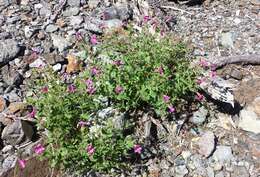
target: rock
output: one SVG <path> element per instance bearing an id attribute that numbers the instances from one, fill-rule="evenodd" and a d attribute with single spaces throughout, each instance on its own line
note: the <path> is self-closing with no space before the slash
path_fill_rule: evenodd
<path id="1" fill-rule="evenodd" d="M 40 58 L 37 58 L 36 60 L 29 64 L 29 67 L 32 68 L 36 68 L 45 67 L 46 63 Z"/>
<path id="2" fill-rule="evenodd" d="M 75 26 L 79 26 L 83 21 L 83 17 L 79 16 L 71 16 L 70 19 L 70 25 L 74 27 Z"/>
<path id="3" fill-rule="evenodd" d="M 208 167 L 206 168 L 207 172 L 207 176 L 210 177 L 214 177 L 214 170 L 210 167 Z"/>
<path id="4" fill-rule="evenodd" d="M 23 111 L 24 113 L 27 107 L 27 105 L 25 103 L 21 102 L 11 102 L 9 106 L 8 105 L 7 113 L 13 115 L 18 113 L 18 112 L 22 113 Z"/>
<path id="5" fill-rule="evenodd" d="M 248 109 L 244 109 L 240 111 L 240 121 L 239 119 L 238 127 L 239 127 L 244 130 L 247 131 L 252 132 L 258 134 L 256 133 L 260 133 L 260 120 L 255 112 L 247 108 Z"/>
<path id="6" fill-rule="evenodd" d="M 31 141 L 32 137 L 34 133 L 33 128 L 28 122 L 21 120 L 17 120 L 12 123 L 13 124 L 8 125 L 3 129 L 2 136 L 1 135 L 3 142 L 4 140 L 4 144 L 9 145 L 17 145 L 23 143 L 27 143 L 25 142 Z"/>
<path id="7" fill-rule="evenodd" d="M 68 0 L 67 3 L 69 6 L 73 6 L 80 7 L 81 1 L 82 0 Z"/>
<path id="8" fill-rule="evenodd" d="M 0 96 L 0 112 L 4 111 L 4 110 L 6 107 L 7 102 L 6 101 L 4 97 L 2 96 Z"/>
<path id="9" fill-rule="evenodd" d="M 213 164 L 215 165 L 213 166 L 214 170 L 215 171 L 219 171 L 223 169 L 223 165 L 221 163 L 217 162 Z"/>
<path id="10" fill-rule="evenodd" d="M 221 36 L 221 45 L 228 48 L 233 48 L 234 46 L 233 38 L 234 38 L 233 34 L 230 32 L 226 32 L 228 33 L 222 33 Z"/>
<path id="11" fill-rule="evenodd" d="M 15 24 L 16 22 L 21 20 L 21 17 L 19 16 L 11 16 L 13 17 L 8 17 L 6 21 L 7 24 Z"/>
<path id="12" fill-rule="evenodd" d="M 209 132 L 205 132 L 200 138 L 198 142 L 199 148 L 199 153 L 204 156 L 207 157 L 209 157 L 211 155 L 215 148 L 215 136 L 213 132 L 207 131 Z"/>
<path id="13" fill-rule="evenodd" d="M 44 54 L 44 56 L 43 56 L 46 62 L 49 64 L 53 65 L 59 62 L 64 62 L 64 58 L 61 56 L 54 53 L 46 53 L 48 54 Z"/>
<path id="14" fill-rule="evenodd" d="M 58 30 L 58 27 L 56 25 L 50 24 L 46 27 L 45 31 L 49 33 L 52 33 Z"/>
<path id="15" fill-rule="evenodd" d="M 68 64 L 66 70 L 67 73 L 73 73 L 78 72 L 81 68 L 81 61 L 77 59 L 74 55 L 68 55 L 67 60 L 68 58 Z"/>
<path id="16" fill-rule="evenodd" d="M 4 154 L 9 153 L 9 154 L 15 151 L 14 147 L 11 145 L 5 145 L 7 146 L 3 147 L 2 151 Z"/>
<path id="17" fill-rule="evenodd" d="M 252 103 L 251 104 L 252 107 L 254 111 L 258 116 L 259 119 L 260 115 L 260 97 L 256 97 Z"/>
<path id="18" fill-rule="evenodd" d="M 32 26 L 26 26 L 25 25 L 24 30 L 25 37 L 29 39 L 30 38 L 35 34 L 36 30 L 37 29 L 30 27 Z"/>
<path id="19" fill-rule="evenodd" d="M 105 31 L 117 28 L 121 28 L 123 25 L 122 21 L 118 19 L 114 19 L 110 20 L 104 21 L 104 27 Z"/>
<path id="20" fill-rule="evenodd" d="M 8 156 L 8 157 L 4 159 L 2 166 L 2 168 L 6 171 L 7 171 L 15 166 L 17 159 L 18 159 L 16 155 L 12 155 Z"/>
<path id="21" fill-rule="evenodd" d="M 0 66 L 4 64 L 9 62 L 10 61 L 16 57 L 20 50 L 20 47 L 19 47 L 17 42 L 15 40 L 11 39 L 8 39 L 0 41 Z"/>
<path id="22" fill-rule="evenodd" d="M 233 173 L 231 173 L 231 177 L 249 177 L 250 175 L 246 168 L 243 166 L 235 166 L 235 169 Z"/>
<path id="23" fill-rule="evenodd" d="M 52 12 L 51 13 L 51 9 L 48 3 L 44 1 L 41 1 L 41 4 L 39 4 L 43 6 L 41 8 L 40 6 L 40 11 L 39 12 L 40 16 L 47 17 L 51 16 Z"/>
<path id="24" fill-rule="evenodd" d="M 52 67 L 55 72 L 60 71 L 62 69 L 62 65 L 59 63 L 57 64 Z"/>
<path id="25" fill-rule="evenodd" d="M 221 171 L 222 172 L 218 172 L 215 176 L 216 177 L 225 177 L 224 173 Z"/>
<path id="26" fill-rule="evenodd" d="M 226 162 L 230 162 L 234 157 L 233 158 L 232 150 L 230 146 L 217 146 L 216 150 L 213 154 L 213 159 L 217 161 L 218 162 L 222 163 Z"/>
<path id="27" fill-rule="evenodd" d="M 51 34 L 51 36 L 53 43 L 54 47 L 58 48 L 59 52 L 62 52 L 67 49 L 72 45 L 71 43 L 67 41 L 68 40 L 64 38 L 55 34 Z"/>
<path id="28" fill-rule="evenodd" d="M 189 172 L 186 166 L 184 165 L 180 165 L 182 166 L 176 166 L 175 169 L 175 173 L 176 177 L 182 177 L 186 176 Z"/>
<path id="29" fill-rule="evenodd" d="M 5 94 L 6 99 L 11 103 L 14 102 L 20 102 L 21 100 L 21 92 L 18 91 L 20 90 L 13 90 L 9 93 Z"/>
<path id="30" fill-rule="evenodd" d="M 100 0 L 88 0 L 88 7 L 91 9 L 93 9 L 97 8 L 100 3 Z"/>
<path id="31" fill-rule="evenodd" d="M 127 3 L 118 3 L 117 5 L 116 3 L 116 8 L 117 14 L 120 20 L 126 21 L 127 20 L 132 19 L 133 15 L 133 10 L 129 7 Z"/>
<path id="32" fill-rule="evenodd" d="M 108 107 L 108 108 L 103 109 L 99 111 L 98 112 L 97 114 L 99 118 L 104 119 L 105 119 L 112 116 L 114 113 L 114 109 L 112 107 Z"/>
<path id="33" fill-rule="evenodd" d="M 233 68 L 232 69 L 230 73 L 230 76 L 233 78 L 238 80 L 242 80 L 243 79 L 243 75 L 241 71 L 239 69 Z"/>
<path id="34" fill-rule="evenodd" d="M 37 36 L 37 38 L 41 40 L 45 39 L 45 35 L 43 31 L 40 31 Z"/>
<path id="35" fill-rule="evenodd" d="M 19 86 L 23 81 L 23 77 L 16 69 L 12 68 L 7 65 L 3 67 L 1 73 L 2 73 L 4 82 L 10 86 Z"/>
<path id="36" fill-rule="evenodd" d="M 208 110 L 203 106 L 201 107 L 200 107 L 198 111 L 194 112 L 193 115 L 189 121 L 197 125 L 200 125 L 204 123 L 208 115 Z"/>
<path id="37" fill-rule="evenodd" d="M 85 29 L 91 32 L 99 34 L 103 33 L 103 31 L 101 27 L 102 24 L 103 26 L 103 21 L 96 18 L 92 18 L 94 19 L 86 19 L 85 23 L 84 24 L 84 29 Z"/>
<path id="38" fill-rule="evenodd" d="M 68 9 L 63 12 L 63 16 L 66 17 L 68 17 L 78 15 L 79 11 L 79 8 L 77 7 L 72 7 Z"/>

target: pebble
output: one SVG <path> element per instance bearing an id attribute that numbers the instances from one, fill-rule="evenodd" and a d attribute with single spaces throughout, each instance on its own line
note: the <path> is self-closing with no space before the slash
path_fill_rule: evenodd
<path id="1" fill-rule="evenodd" d="M 233 158 L 232 150 L 230 146 L 218 146 L 217 145 L 216 150 L 213 154 L 213 159 L 217 161 L 218 162 L 222 163 L 231 161 L 234 157 Z"/>
<path id="2" fill-rule="evenodd" d="M 72 7 L 68 9 L 63 12 L 63 16 L 66 17 L 75 16 L 73 15 L 78 15 L 79 12 L 79 8 L 77 7 Z"/>
<path id="3" fill-rule="evenodd" d="M 238 125 L 238 127 L 246 131 L 252 132 L 256 134 L 260 133 L 260 120 L 255 112 L 249 109 L 246 108 L 240 111 L 240 117 L 239 115 L 240 119 Z"/>
<path id="4" fill-rule="evenodd" d="M 62 65 L 59 63 L 57 64 L 52 67 L 55 72 L 60 71 L 62 69 Z"/>
<path id="5" fill-rule="evenodd" d="M 193 115 L 189 121 L 197 125 L 200 125 L 204 123 L 208 115 L 208 110 L 203 106 L 201 107 L 200 107 L 198 111 L 194 112 Z"/>
<path id="6" fill-rule="evenodd" d="M 30 26 L 26 26 L 25 25 L 24 30 L 25 37 L 29 39 L 30 38 L 35 34 L 36 30 L 37 29 L 35 29 Z"/>
<path id="7" fill-rule="evenodd" d="M 56 25 L 50 24 L 46 27 L 45 31 L 49 33 L 52 33 L 58 30 L 58 27 Z"/>
<path id="8" fill-rule="evenodd" d="M 70 25 L 75 27 L 76 26 L 80 25 L 83 21 L 83 17 L 79 16 L 73 16 L 71 17 L 70 18 Z"/>
<path id="9" fill-rule="evenodd" d="M 29 64 L 29 67 L 34 68 L 38 68 L 43 67 L 47 64 L 40 58 L 37 59 L 33 62 Z"/>
<path id="10" fill-rule="evenodd" d="M 176 177 L 182 177 L 186 176 L 189 172 L 186 166 L 184 165 L 180 165 L 182 166 L 176 166 L 175 169 L 175 173 Z"/>
<path id="11" fill-rule="evenodd" d="M 14 167 L 17 160 L 18 159 L 16 155 L 11 155 L 6 158 L 4 160 L 2 164 L 2 168 L 6 171 L 7 171 L 11 168 Z"/>
<path id="12" fill-rule="evenodd" d="M 20 51 L 20 47 L 18 46 L 18 42 L 12 39 L 8 39 L 0 41 L 0 65 L 7 63 L 13 59 L 14 59 L 14 58 Z"/>
<path id="13" fill-rule="evenodd" d="M 67 3 L 69 6 L 73 6 L 80 7 L 81 1 L 82 0 L 68 0 Z"/>
<path id="14" fill-rule="evenodd" d="M 208 167 L 206 168 L 207 172 L 207 176 L 210 177 L 214 177 L 214 170 L 210 167 Z"/>
<path id="15" fill-rule="evenodd" d="M 215 136 L 213 132 L 207 131 L 209 132 L 205 132 L 200 138 L 198 142 L 199 148 L 199 153 L 204 156 L 207 157 L 209 157 L 211 155 L 215 148 Z"/>
<path id="16" fill-rule="evenodd" d="M 235 166 L 237 167 L 233 167 L 236 169 L 232 172 L 234 173 L 231 173 L 231 177 L 249 177 L 250 175 L 246 168 L 242 166 Z"/>
<path id="17" fill-rule="evenodd" d="M 53 43 L 54 47 L 58 48 L 59 52 L 63 52 L 64 50 L 69 48 L 72 44 L 71 43 L 67 41 L 67 39 L 62 37 L 55 34 L 51 34 L 51 36 Z"/>
<path id="18" fill-rule="evenodd" d="M 234 47 L 233 34 L 230 32 L 226 32 L 228 33 L 222 33 L 221 36 L 221 45 L 228 48 L 233 48 Z"/>
<path id="19" fill-rule="evenodd" d="M 97 8 L 100 3 L 100 0 L 88 0 L 88 7 L 91 9 L 93 9 Z"/>

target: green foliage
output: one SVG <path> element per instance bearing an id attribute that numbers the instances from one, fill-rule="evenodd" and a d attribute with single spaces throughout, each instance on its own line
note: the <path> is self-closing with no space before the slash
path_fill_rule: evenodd
<path id="1" fill-rule="evenodd" d="M 39 126 L 47 130 L 46 145 L 46 149 L 45 156 L 49 158 L 53 165 L 60 165 L 61 167 L 73 169 L 80 172 L 91 169 L 103 172 L 108 172 L 112 168 L 123 168 L 127 166 L 126 159 L 128 154 L 134 145 L 134 139 L 129 135 L 125 137 L 124 132 L 125 127 L 119 129 L 114 126 L 112 117 L 104 120 L 100 120 L 97 115 L 98 110 L 106 108 L 108 104 L 121 112 L 130 111 L 134 109 L 142 109 L 148 107 L 155 110 L 159 117 L 163 118 L 169 114 L 169 107 L 177 107 L 191 97 L 196 90 L 196 82 L 195 84 L 196 72 L 189 66 L 189 61 L 186 57 L 187 52 L 185 45 L 179 43 L 175 44 L 171 37 L 158 38 L 158 36 L 152 35 L 145 31 L 137 35 L 131 31 L 129 32 L 124 31 L 123 34 L 113 33 L 103 38 L 102 44 L 98 46 L 96 52 L 86 51 L 90 56 L 86 70 L 81 73 L 74 80 L 72 85 L 66 84 L 60 76 L 50 70 L 46 71 L 36 71 L 41 75 L 40 79 L 36 79 L 37 83 L 33 85 L 35 96 L 31 98 L 28 98 L 28 102 L 35 106 L 37 110 L 37 118 Z M 90 154 L 86 149 L 90 145 L 95 149 L 94 153 Z M 80 127 L 78 125 L 80 121 L 88 124 Z M 170 99 L 165 101 L 163 98 L 166 94 Z M 42 92 L 43 87 L 48 88 L 48 91 Z M 101 101 L 105 99 L 109 100 L 107 104 Z M 100 56 L 106 56 L 107 60 Z"/>

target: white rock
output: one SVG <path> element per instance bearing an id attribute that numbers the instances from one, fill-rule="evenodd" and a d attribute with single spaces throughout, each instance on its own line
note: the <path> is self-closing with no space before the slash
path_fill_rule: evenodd
<path id="1" fill-rule="evenodd" d="M 57 64 L 52 67 L 54 71 L 60 71 L 62 67 L 63 66 L 59 63 Z"/>
<path id="2" fill-rule="evenodd" d="M 205 132 L 199 140 L 198 142 L 199 148 L 199 153 L 204 156 L 207 157 L 209 157 L 212 153 L 214 151 L 215 145 L 215 136 L 213 132 L 207 131 L 209 132 Z"/>
<path id="3" fill-rule="evenodd" d="M 232 150 L 230 146 L 217 146 L 216 150 L 213 155 L 213 159 L 218 162 L 222 163 L 232 161 L 230 160 L 234 159 L 232 152 Z"/>
<path id="4" fill-rule="evenodd" d="M 51 34 L 51 36 L 53 43 L 54 47 L 58 48 L 59 52 L 62 52 L 68 48 L 72 45 L 68 40 L 67 42 L 67 39 L 62 37 L 55 34 Z"/>
<path id="5" fill-rule="evenodd" d="M 238 125 L 238 127 L 246 131 L 252 132 L 257 134 L 260 133 L 260 119 L 258 119 L 258 117 L 256 113 L 252 111 L 247 109 L 243 109 L 240 113 L 240 119 Z"/>
<path id="6" fill-rule="evenodd" d="M 34 68 L 44 67 L 46 65 L 44 61 L 40 58 L 37 59 L 33 62 L 29 64 L 29 67 Z"/>

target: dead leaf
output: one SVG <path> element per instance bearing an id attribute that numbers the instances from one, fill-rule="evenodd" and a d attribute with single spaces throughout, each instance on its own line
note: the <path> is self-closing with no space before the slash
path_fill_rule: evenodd
<path id="1" fill-rule="evenodd" d="M 72 55 L 68 55 L 67 57 L 68 61 L 68 64 L 66 70 L 67 73 L 72 73 L 77 72 L 81 70 L 81 61 L 76 58 L 76 57 Z"/>

